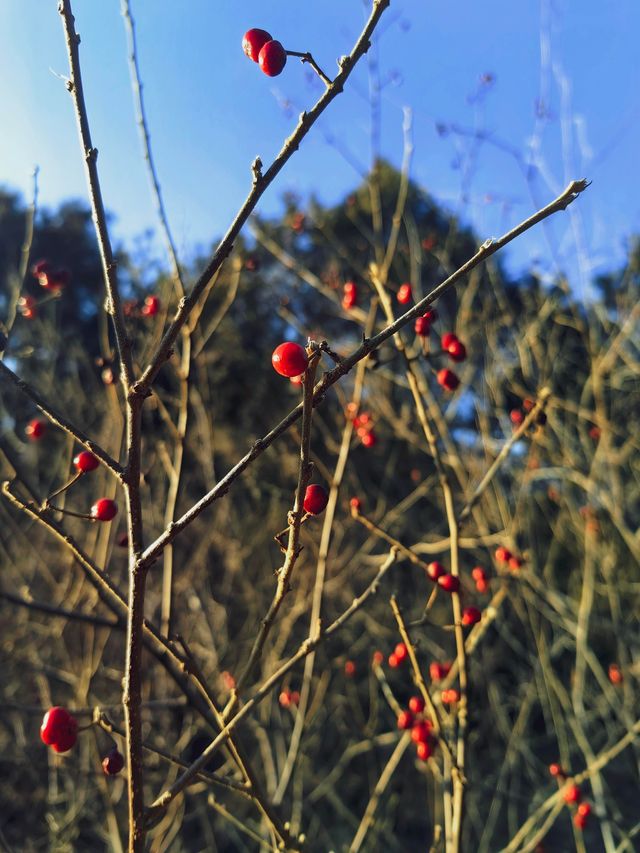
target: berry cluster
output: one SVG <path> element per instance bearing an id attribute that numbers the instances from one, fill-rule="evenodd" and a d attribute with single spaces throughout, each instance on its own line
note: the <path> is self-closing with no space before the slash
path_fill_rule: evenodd
<path id="1" fill-rule="evenodd" d="M 374 423 L 372 414 L 367 411 L 357 414 L 357 408 L 354 403 L 350 403 L 347 408 L 347 418 L 352 421 L 358 437 L 364 447 L 371 448 L 375 446 L 377 442 L 377 438 L 374 431 Z"/>
<path id="2" fill-rule="evenodd" d="M 276 76 L 280 74 L 286 65 L 287 53 L 280 42 L 272 39 L 271 35 L 266 31 L 258 28 L 252 28 L 245 33 L 242 42 L 243 51 L 250 59 L 259 64 L 262 71 L 269 76 Z"/>
<path id="3" fill-rule="evenodd" d="M 286 687 L 279 695 L 279 703 L 283 708 L 296 707 L 298 706 L 300 699 L 300 695 L 299 691 L 292 691 Z"/>
<path id="4" fill-rule="evenodd" d="M 397 727 L 401 730 L 410 730 L 412 740 L 416 747 L 416 753 L 419 759 L 426 761 L 433 755 L 436 743 L 432 733 L 433 726 L 430 720 L 424 716 L 425 702 L 421 696 L 413 696 L 408 700 L 407 709 L 398 714 Z"/>
<path id="5" fill-rule="evenodd" d="M 161 308 L 161 301 L 157 295 L 152 294 L 145 297 L 144 301 L 141 303 L 137 300 L 128 300 L 123 305 L 123 312 L 126 317 L 153 317 L 157 315 Z"/>

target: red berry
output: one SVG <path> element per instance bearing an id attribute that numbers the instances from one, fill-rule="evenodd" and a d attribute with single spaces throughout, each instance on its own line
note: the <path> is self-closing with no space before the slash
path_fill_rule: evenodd
<path id="1" fill-rule="evenodd" d="M 453 332 L 447 332 L 442 335 L 441 340 L 441 345 L 443 350 L 448 351 L 450 346 L 455 342 L 459 341 L 457 337 Z"/>
<path id="2" fill-rule="evenodd" d="M 328 494 L 326 490 L 323 486 L 317 484 L 313 484 L 307 487 L 304 498 L 303 505 L 304 510 L 308 513 L 314 515 L 322 513 L 326 507 L 328 502 Z"/>
<path id="3" fill-rule="evenodd" d="M 280 42 L 276 40 L 270 40 L 265 43 L 259 52 L 258 60 L 261 70 L 266 74 L 271 77 L 279 75 L 285 67 L 287 59 L 287 55 L 285 50 Z"/>
<path id="4" fill-rule="evenodd" d="M 346 281 L 343 287 L 345 293 L 356 293 L 357 289 L 356 284 L 352 281 Z"/>
<path id="5" fill-rule="evenodd" d="M 308 364 L 308 358 L 306 352 L 303 347 L 296 343 L 292 342 L 283 342 L 274 351 L 272 355 L 272 365 L 278 374 L 288 377 L 298 376 L 306 371 Z"/>
<path id="6" fill-rule="evenodd" d="M 588 816 L 581 814 L 578 811 L 573 818 L 574 825 L 580 830 L 584 830 L 587 824 L 588 820 Z"/>
<path id="7" fill-rule="evenodd" d="M 290 700 L 292 705 L 298 706 L 300 701 L 300 692 L 298 691 L 291 691 L 290 694 Z"/>
<path id="8" fill-rule="evenodd" d="M 362 506 L 361 501 L 358 497 L 352 497 L 350 500 L 350 505 L 351 509 L 355 512 L 359 512 Z"/>
<path id="9" fill-rule="evenodd" d="M 408 702 L 408 709 L 415 714 L 421 714 L 424 710 L 425 704 L 424 699 L 420 696 L 412 696 Z"/>
<path id="10" fill-rule="evenodd" d="M 412 289 L 410 283 L 406 283 L 401 285 L 398 291 L 397 295 L 397 299 L 400 304 L 408 304 L 412 299 Z"/>
<path id="11" fill-rule="evenodd" d="M 355 662 L 351 660 L 347 660 L 345 663 L 344 668 L 345 675 L 349 678 L 352 678 L 355 674 L 356 670 L 356 666 Z"/>
<path id="12" fill-rule="evenodd" d="M 414 719 L 413 714 L 409 711 L 404 710 L 398 716 L 397 721 L 397 725 L 398 729 L 402 730 L 406 730 L 412 727 Z"/>
<path id="13" fill-rule="evenodd" d="M 416 318 L 414 328 L 416 334 L 423 337 L 428 337 L 430 330 L 430 321 L 424 316 Z"/>
<path id="14" fill-rule="evenodd" d="M 481 621 L 482 615 L 481 611 L 476 607 L 470 606 L 463 609 L 461 621 L 463 626 L 471 626 Z"/>
<path id="15" fill-rule="evenodd" d="M 397 644 L 395 648 L 394 653 L 399 663 L 402 663 L 408 656 L 408 650 L 406 645 L 402 642 Z"/>
<path id="16" fill-rule="evenodd" d="M 77 454 L 73 459 L 73 463 L 79 473 L 86 473 L 95 470 L 99 465 L 97 458 L 91 453 L 85 450 Z"/>
<path id="17" fill-rule="evenodd" d="M 161 305 L 160 300 L 156 295 L 150 295 L 145 297 L 144 304 L 141 310 L 141 314 L 144 316 L 154 316 L 158 314 Z"/>
<path id="18" fill-rule="evenodd" d="M 617 663 L 611 663 L 608 668 L 608 678 L 612 684 L 617 685 L 623 682 L 624 678 L 619 666 Z"/>
<path id="19" fill-rule="evenodd" d="M 587 817 L 591 814 L 592 810 L 591 804 L 587 802 L 583 802 L 578 805 L 577 812 L 580 815 Z"/>
<path id="20" fill-rule="evenodd" d="M 582 795 L 581 789 L 575 784 L 570 784 L 566 789 L 563 795 L 564 802 L 568 804 L 574 804 L 578 803 L 581 799 Z"/>
<path id="21" fill-rule="evenodd" d="M 453 391 L 460 385 L 460 380 L 456 374 L 448 369 L 445 368 L 437 372 L 437 382 L 444 388 L 449 391 Z"/>
<path id="22" fill-rule="evenodd" d="M 397 657 L 396 654 L 392 653 L 388 658 L 388 665 L 393 669 L 397 668 L 400 664 L 400 662 Z"/>
<path id="23" fill-rule="evenodd" d="M 600 428 L 596 426 L 592 426 L 589 430 L 588 434 L 590 438 L 594 441 L 598 441 L 601 436 L 601 432 Z"/>
<path id="24" fill-rule="evenodd" d="M 451 343 L 447 350 L 450 358 L 455 362 L 461 362 L 465 360 L 467 356 L 466 348 L 463 343 L 458 340 Z"/>
<path id="25" fill-rule="evenodd" d="M 373 432 L 368 432 L 362 436 L 361 441 L 364 447 L 371 448 L 377 443 L 377 438 Z"/>
<path id="26" fill-rule="evenodd" d="M 433 308 L 428 310 L 423 316 L 423 317 L 431 323 L 435 322 L 438 318 L 438 314 L 437 309 Z"/>
<path id="27" fill-rule="evenodd" d="M 444 566 L 438 561 L 433 561 L 427 565 L 426 570 L 427 574 L 432 581 L 437 582 L 439 578 L 446 574 Z"/>
<path id="28" fill-rule="evenodd" d="M 451 593 L 458 592 L 460 584 L 459 578 L 450 574 L 444 574 L 438 578 L 437 582 L 440 587 L 446 591 Z"/>
<path id="29" fill-rule="evenodd" d="M 265 44 L 272 40 L 272 36 L 266 31 L 258 28 L 252 28 L 244 34 L 242 42 L 242 47 L 245 54 L 257 64 L 260 51 Z"/>
<path id="30" fill-rule="evenodd" d="M 508 561 L 509 568 L 513 571 L 517 571 L 521 568 L 523 564 L 523 560 L 519 557 L 512 555 Z"/>
<path id="31" fill-rule="evenodd" d="M 489 582 L 486 580 L 480 580 L 476 581 L 476 590 L 482 594 L 488 593 L 489 588 Z"/>
<path id="32" fill-rule="evenodd" d="M 416 744 L 416 751 L 417 757 L 421 760 L 425 761 L 429 759 L 433 753 L 433 747 L 430 741 L 425 742 L 420 742 Z"/>
<path id="33" fill-rule="evenodd" d="M 110 521 L 116 516 L 118 509 L 116 502 L 110 499 L 102 498 L 97 501 L 91 508 L 91 516 L 96 519 L 102 521 Z"/>
<path id="34" fill-rule="evenodd" d="M 564 778 L 566 774 L 559 763 L 553 763 L 549 765 L 549 773 L 554 777 Z"/>
<path id="35" fill-rule="evenodd" d="M 504 546 L 499 546 L 495 552 L 495 558 L 497 562 L 504 563 L 508 563 L 512 556 L 511 552 Z"/>
<path id="36" fill-rule="evenodd" d="M 427 721 L 423 721 L 415 724 L 411 729 L 411 738 L 414 743 L 425 743 L 430 740 L 432 727 Z"/>
<path id="37" fill-rule="evenodd" d="M 117 775 L 124 768 L 124 758 L 120 752 L 115 748 L 106 756 L 105 756 L 102 762 L 102 767 L 105 774 L 109 776 Z"/>
<path id="38" fill-rule="evenodd" d="M 384 660 L 384 656 L 382 652 L 376 649 L 372 657 L 372 664 L 375 666 L 381 666 Z"/>
<path id="39" fill-rule="evenodd" d="M 510 413 L 510 420 L 514 426 L 519 426 L 523 423 L 524 419 L 524 413 L 519 409 L 513 409 Z"/>
<path id="40" fill-rule="evenodd" d="M 37 418 L 30 421 L 25 428 L 25 434 L 33 441 L 37 441 L 43 437 L 47 428 L 47 422 Z"/>
<path id="41" fill-rule="evenodd" d="M 77 739 L 78 724 L 76 719 L 64 707 L 56 706 L 47 711 L 43 719 L 40 730 L 40 735 L 43 742 L 52 747 L 58 754 L 71 750 Z"/>
<path id="42" fill-rule="evenodd" d="M 259 271 L 260 267 L 260 259 L 256 256 L 252 255 L 247 257 L 244 264 L 245 268 L 246 269 L 251 272 Z"/>
<path id="43" fill-rule="evenodd" d="M 347 293 L 349 294 L 345 294 L 342 300 L 342 306 L 345 310 L 349 310 L 355 306 L 357 302 L 356 294 L 351 293 Z"/>

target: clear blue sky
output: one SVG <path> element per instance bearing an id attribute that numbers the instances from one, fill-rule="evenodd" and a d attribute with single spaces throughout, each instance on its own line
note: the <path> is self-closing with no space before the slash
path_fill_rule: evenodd
<path id="1" fill-rule="evenodd" d="M 481 239 L 500 233 L 535 209 L 530 190 L 541 203 L 551 199 L 571 178 L 587 176 L 594 184 L 571 215 L 519 242 L 508 257 L 516 268 L 539 258 L 542 270 L 564 269 L 578 289 L 585 286 L 590 269 L 601 269 L 621 259 L 626 238 L 640 231 L 640 182 L 637 165 L 640 148 L 640 64 L 637 60 L 640 8 L 639 0 L 618 0 L 610 4 L 588 0 L 465 0 L 448 4 L 417 0 L 392 0 L 374 50 L 383 82 L 381 154 L 398 164 L 402 155 L 402 107 L 413 108 L 413 176 L 436 197 L 475 226 Z M 152 141 L 173 229 L 184 252 L 208 243 L 225 229 L 249 188 L 249 164 L 258 153 L 267 165 L 295 123 L 295 115 L 314 100 L 320 88 L 294 59 L 280 76 L 269 80 L 241 52 L 242 33 L 251 26 L 265 27 L 289 49 L 310 50 L 331 76 L 338 56 L 350 50 L 369 9 L 361 0 L 244 1 L 230 0 L 133 0 Z M 63 36 L 55 0 L 0 0 L 0 104 L 3 121 L 0 136 L 0 183 L 29 193 L 31 167 L 40 165 L 40 201 L 51 206 L 68 197 L 87 197 L 70 98 L 59 75 L 68 73 Z M 106 204 L 115 215 L 116 238 L 127 241 L 155 223 L 135 124 L 119 0 L 74 0 L 86 96 Z M 345 93 L 339 97 L 260 205 L 261 213 L 277 213 L 284 189 L 317 196 L 332 204 L 357 184 L 358 174 L 337 149 L 342 145 L 365 170 L 370 162 L 369 75 L 364 62 Z M 537 178 L 529 185 L 511 150 L 525 154 L 536 137 Z M 478 146 L 466 132 L 482 129 L 489 140 Z M 536 102 L 545 102 L 546 119 L 536 121 Z M 478 81 L 487 72 L 496 82 L 483 88 Z M 293 117 L 282 108 L 287 99 L 295 106 Z"/>

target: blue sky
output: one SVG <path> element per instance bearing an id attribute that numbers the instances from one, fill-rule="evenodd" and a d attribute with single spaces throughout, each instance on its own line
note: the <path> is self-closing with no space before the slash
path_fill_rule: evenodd
<path id="1" fill-rule="evenodd" d="M 565 271 L 577 289 L 587 288 L 590 273 L 621 261 L 627 239 L 640 231 L 640 181 L 635 166 L 640 148 L 640 65 L 637 61 L 640 2 L 621 0 L 607 6 L 595 0 L 469 0 L 446 4 L 412 0 L 392 0 L 372 53 L 382 82 L 380 152 L 394 163 L 401 161 L 403 107 L 412 108 L 414 152 L 411 175 L 439 200 L 476 227 L 480 239 L 499 234 L 560 191 L 570 178 L 589 177 L 594 184 L 567 216 L 519 241 L 507 256 L 512 269 L 536 263 L 544 274 Z M 173 230 L 183 253 L 208 244 L 226 228 L 249 188 L 251 162 L 257 154 L 268 164 L 294 125 L 297 113 L 314 101 L 321 89 L 306 69 L 291 58 L 282 76 L 267 79 L 241 52 L 242 33 L 251 26 L 265 27 L 289 49 L 310 51 L 331 76 L 337 57 L 350 50 L 365 20 L 369 5 L 359 0 L 309 0 L 305 2 L 210 0 L 171 3 L 166 0 L 132 0 L 154 150 Z M 28 194 L 33 164 L 40 166 L 40 198 L 47 205 L 86 194 L 72 105 L 60 76 L 68 72 L 61 24 L 54 0 L 0 0 L 0 104 L 4 119 L 0 142 L 0 183 Z M 135 123 L 119 0 L 74 0 L 85 88 L 105 202 L 114 215 L 115 238 L 127 241 L 155 224 Z M 366 170 L 371 160 L 370 68 L 364 63 L 259 205 L 261 214 L 278 213 L 282 192 L 315 193 L 326 203 L 336 202 L 360 180 L 349 158 Z M 534 177 L 528 181 L 522 163 L 536 165 Z M 481 75 L 491 74 L 494 82 L 482 85 Z"/>

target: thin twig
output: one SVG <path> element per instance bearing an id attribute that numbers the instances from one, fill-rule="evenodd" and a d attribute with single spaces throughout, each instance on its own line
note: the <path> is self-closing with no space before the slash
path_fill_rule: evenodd
<path id="1" fill-rule="evenodd" d="M 123 467 L 114 459 L 99 445 L 87 436 L 77 427 L 60 414 L 36 391 L 26 382 L 18 377 L 4 362 L 0 362 L 0 376 L 13 384 L 34 403 L 40 412 L 47 417 L 49 421 L 70 435 L 80 444 L 94 455 L 100 462 L 121 480 L 123 475 Z"/>

